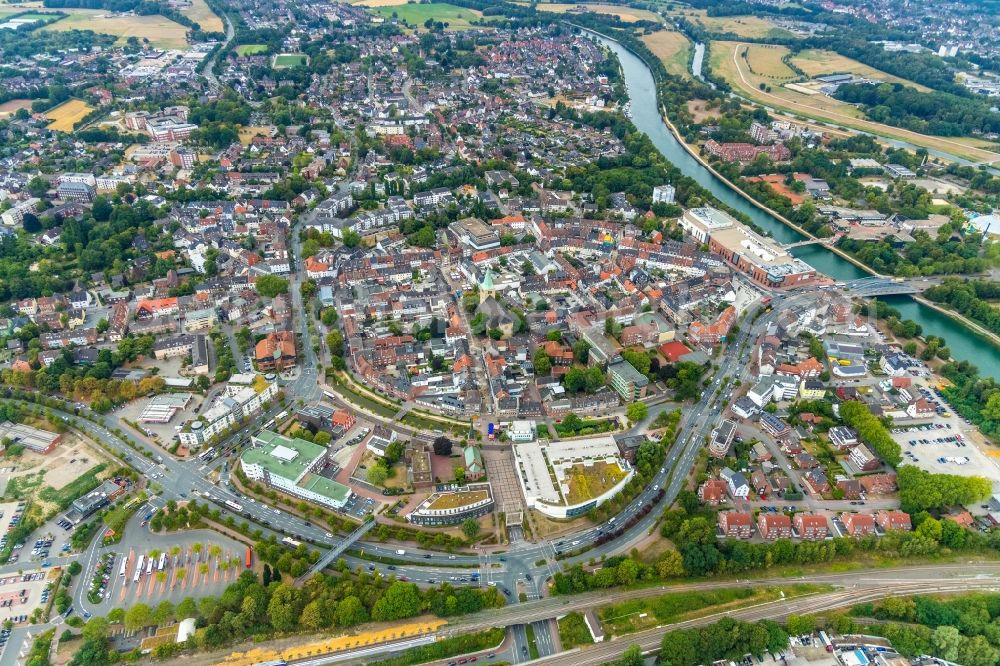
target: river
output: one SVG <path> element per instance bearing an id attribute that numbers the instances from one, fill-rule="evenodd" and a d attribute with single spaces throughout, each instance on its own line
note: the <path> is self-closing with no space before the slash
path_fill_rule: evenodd
<path id="1" fill-rule="evenodd" d="M 802 240 L 803 236 L 770 214 L 754 206 L 713 174 L 687 152 L 663 121 L 659 113 L 653 76 L 642 60 L 619 43 L 598 35 L 599 39 L 616 54 L 622 66 L 625 81 L 631 103 L 632 119 L 637 128 L 646 133 L 661 153 L 685 174 L 695 180 L 728 206 L 745 214 L 757 225 L 782 244 Z M 978 367 L 982 375 L 1000 378 L 1000 349 L 954 320 L 908 297 L 886 299 L 906 317 L 920 324 L 924 333 L 944 337 L 954 359 L 969 361 Z M 793 249 L 794 254 L 821 272 L 839 281 L 846 281 L 867 276 L 863 270 L 820 245 L 810 245 Z"/>

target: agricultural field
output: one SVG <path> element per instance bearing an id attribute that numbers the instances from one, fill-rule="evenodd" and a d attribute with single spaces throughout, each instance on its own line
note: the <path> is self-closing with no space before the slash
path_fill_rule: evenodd
<path id="1" fill-rule="evenodd" d="M 700 26 L 707 31 L 722 34 L 732 34 L 739 37 L 752 38 L 786 38 L 795 37 L 792 33 L 766 19 L 750 15 L 717 17 L 708 16 L 706 10 L 689 8 L 686 7 L 671 13 L 678 16 L 682 16 L 692 23 Z"/>
<path id="2" fill-rule="evenodd" d="M 273 57 L 272 65 L 274 69 L 288 68 L 308 64 L 308 59 L 306 55 L 299 53 L 285 53 L 281 54 L 278 54 Z"/>
<path id="3" fill-rule="evenodd" d="M 538 3 L 537 10 L 558 13 L 564 13 L 582 8 L 593 13 L 617 16 L 622 22 L 632 23 L 644 20 L 662 22 L 662 18 L 656 13 L 646 10 L 620 5 L 592 4 Z"/>
<path id="4" fill-rule="evenodd" d="M 268 49 L 267 45 L 263 44 L 246 44 L 235 47 L 236 53 L 240 56 L 247 56 L 267 53 Z"/>
<path id="5" fill-rule="evenodd" d="M 32 103 L 32 100 L 22 99 L 15 99 L 0 104 L 0 119 L 5 118 L 13 114 L 17 111 L 22 108 L 28 109 L 30 111 Z"/>
<path id="6" fill-rule="evenodd" d="M 784 84 L 794 80 L 795 74 L 781 59 L 789 50 L 785 47 L 713 40 L 710 45 L 710 65 L 713 73 L 729 82 L 738 93 L 758 103 L 777 110 L 833 124 L 840 127 L 869 132 L 880 136 L 901 140 L 949 155 L 976 161 L 996 159 L 996 153 L 981 148 L 976 139 L 956 139 L 926 135 L 864 119 L 862 110 L 819 93 L 810 94 L 787 88 Z M 747 57 L 741 56 L 746 49 Z"/>
<path id="7" fill-rule="evenodd" d="M 187 44 L 186 36 L 187 28 L 175 22 L 158 15 L 136 16 L 114 16 L 103 10 L 79 9 L 60 9 L 69 16 L 45 26 L 40 29 L 57 31 L 86 30 L 116 36 L 119 44 L 124 44 L 129 37 L 135 37 L 141 41 L 146 40 L 153 46 L 165 49 L 184 49 Z"/>
<path id="8" fill-rule="evenodd" d="M 642 40 L 653 53 L 661 60 L 669 74 L 680 76 L 690 76 L 688 65 L 691 56 L 692 46 L 690 41 L 682 34 L 673 30 L 661 30 L 654 33 L 642 36 Z"/>
<path id="9" fill-rule="evenodd" d="M 407 4 L 408 0 L 361 0 L 358 2 L 352 4 L 375 8 L 376 7 L 380 7 L 397 6 Z"/>
<path id="10" fill-rule="evenodd" d="M 924 92 L 929 92 L 929 88 L 905 79 L 893 76 L 832 51 L 817 49 L 809 49 L 800 52 L 791 58 L 791 62 L 808 76 L 813 78 L 824 75 L 849 73 L 857 76 L 904 84 Z"/>
<path id="11" fill-rule="evenodd" d="M 77 99 L 71 99 L 47 111 L 45 115 L 52 121 L 48 126 L 48 129 L 65 132 L 69 132 L 73 131 L 75 124 L 95 109 L 84 101 Z"/>
<path id="12" fill-rule="evenodd" d="M 212 32 L 224 32 L 224 24 L 220 17 L 210 8 L 205 0 L 191 0 L 191 6 L 181 12 L 191 20 L 199 24 L 203 31 Z"/>
<path id="13" fill-rule="evenodd" d="M 374 8 L 375 12 L 387 18 L 392 17 L 394 13 L 397 18 L 413 26 L 422 28 L 425 22 L 430 19 L 448 24 L 448 30 L 462 30 L 472 27 L 471 21 L 483 19 L 481 11 L 468 9 L 446 3 L 435 2 L 427 4 L 409 4 L 394 6 L 380 6 Z"/>

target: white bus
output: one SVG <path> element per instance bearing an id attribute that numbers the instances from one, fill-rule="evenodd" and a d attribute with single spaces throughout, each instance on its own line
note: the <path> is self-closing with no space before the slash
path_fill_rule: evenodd
<path id="1" fill-rule="evenodd" d="M 225 503 L 225 506 L 238 513 L 243 512 L 243 506 L 231 500 L 227 500 Z"/>
<path id="2" fill-rule="evenodd" d="M 138 559 L 136 567 L 133 578 L 134 583 L 138 581 L 141 576 L 143 571 L 143 567 L 145 560 L 145 556 L 140 555 Z"/>
<path id="3" fill-rule="evenodd" d="M 161 553 L 157 567 L 158 572 L 159 571 L 163 571 L 164 569 L 165 564 L 166 560 L 166 553 Z"/>
<path id="4" fill-rule="evenodd" d="M 213 447 L 205 451 L 200 454 L 199 457 L 201 460 L 207 462 L 212 460 L 215 456 L 215 448 Z"/>
<path id="5" fill-rule="evenodd" d="M 119 572 L 119 576 L 123 578 L 125 577 L 126 573 L 127 566 L 127 562 L 128 558 L 126 557 L 122 560 Z"/>

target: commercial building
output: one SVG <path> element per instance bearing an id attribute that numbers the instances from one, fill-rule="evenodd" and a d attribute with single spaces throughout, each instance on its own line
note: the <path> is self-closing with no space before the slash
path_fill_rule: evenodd
<path id="1" fill-rule="evenodd" d="M 533 508 L 546 515 L 557 519 L 570 518 L 582 515 L 617 495 L 636 473 L 631 465 L 621 457 L 616 441 L 612 436 L 597 436 L 583 439 L 552 441 L 544 444 L 533 442 L 514 443 L 513 448 L 516 471 L 528 508 Z"/>
<path id="2" fill-rule="evenodd" d="M 127 486 L 112 480 L 108 480 L 95 490 L 74 500 L 64 518 L 75 526 L 97 511 L 115 500 L 126 492 Z"/>
<path id="3" fill-rule="evenodd" d="M 470 518 L 476 519 L 493 512 L 494 502 L 490 483 L 476 483 L 458 487 L 439 486 L 439 490 L 420 503 L 407 517 L 408 521 L 415 524 L 429 526 L 452 525 L 460 524 Z"/>
<path id="4" fill-rule="evenodd" d="M 243 452 L 240 457 L 241 468 L 248 479 L 262 482 L 268 486 L 302 499 L 335 509 L 342 509 L 353 494 L 348 487 L 321 475 L 329 463 L 327 448 L 298 438 L 289 438 L 265 429 L 252 437 L 252 447 Z"/>
<path id="5" fill-rule="evenodd" d="M 187 407 L 192 398 L 192 394 L 186 393 L 172 393 L 153 396 L 138 417 L 139 423 L 158 423 L 163 424 L 167 423 L 180 411 Z"/>
<path id="6" fill-rule="evenodd" d="M 816 272 L 812 267 L 795 257 L 775 242 L 756 233 L 723 211 L 708 207 L 686 210 L 679 222 L 681 227 L 700 242 L 708 244 L 711 251 L 722 256 L 725 260 L 760 284 L 771 288 L 788 287 L 810 282 L 816 278 Z"/>
<path id="7" fill-rule="evenodd" d="M 500 247 L 500 237 L 496 229 L 477 218 L 466 218 L 452 223 L 449 228 L 460 241 L 474 250 L 484 250 Z"/>
<path id="8" fill-rule="evenodd" d="M 261 375 L 234 375 L 223 393 L 218 396 L 212 406 L 203 412 L 199 418 L 186 424 L 178 434 L 179 442 L 190 449 L 198 448 L 223 432 L 262 410 L 265 405 L 278 394 L 278 384 L 269 382 Z"/>
<path id="9" fill-rule="evenodd" d="M 10 445 L 18 445 L 37 453 L 46 454 L 55 449 L 62 441 L 62 435 L 23 424 L 6 421 L 0 424 L 0 441 L 7 440 Z"/>
<path id="10" fill-rule="evenodd" d="M 713 430 L 710 436 L 709 451 L 710 455 L 716 458 L 724 458 L 729 452 L 730 448 L 735 436 L 737 426 L 736 422 L 726 418 L 718 427 Z"/>
<path id="11" fill-rule="evenodd" d="M 281 370 L 295 365 L 297 361 L 295 335 L 290 331 L 278 331 L 269 334 L 255 345 L 255 358 L 258 370 L 262 371 Z"/>
<path id="12" fill-rule="evenodd" d="M 534 440 L 536 435 L 536 427 L 534 421 L 526 420 L 513 421 L 507 431 L 509 439 L 513 442 L 529 442 Z"/>
<path id="13" fill-rule="evenodd" d="M 673 204 L 675 200 L 675 188 L 671 185 L 667 184 L 665 185 L 657 186 L 653 188 L 653 193 L 652 200 L 654 204 L 658 203 Z"/>

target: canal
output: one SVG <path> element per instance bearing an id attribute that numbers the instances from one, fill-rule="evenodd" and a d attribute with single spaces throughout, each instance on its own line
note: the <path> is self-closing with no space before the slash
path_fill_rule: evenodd
<path id="1" fill-rule="evenodd" d="M 637 128 L 646 133 L 660 152 L 686 175 L 695 180 L 728 206 L 745 214 L 757 225 L 779 242 L 786 244 L 802 240 L 803 236 L 767 212 L 753 205 L 707 169 L 686 151 L 660 117 L 653 76 L 641 59 L 617 42 L 597 35 L 617 56 L 621 64 L 631 104 L 632 119 Z M 924 333 L 944 338 L 954 358 L 969 361 L 978 367 L 983 376 L 1000 377 L 1000 350 L 990 342 L 948 317 L 908 297 L 893 297 L 886 300 L 906 317 L 920 324 Z M 793 249 L 794 254 L 821 272 L 839 281 L 846 281 L 867 276 L 866 272 L 820 245 L 810 245 Z"/>

